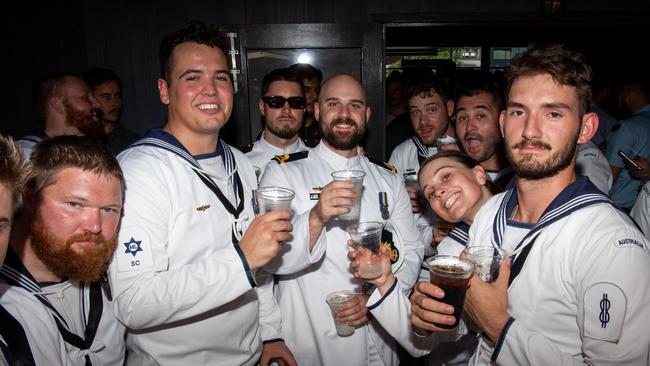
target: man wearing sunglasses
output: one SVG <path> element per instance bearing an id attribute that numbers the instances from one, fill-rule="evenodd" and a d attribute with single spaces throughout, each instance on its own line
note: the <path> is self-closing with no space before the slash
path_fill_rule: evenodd
<path id="1" fill-rule="evenodd" d="M 243 149 L 253 166 L 259 168 L 260 173 L 264 172 L 266 165 L 274 156 L 289 154 L 308 149 L 299 137 L 299 132 L 302 125 L 306 101 L 298 74 L 286 68 L 273 70 L 263 78 L 262 87 L 262 97 L 259 102 L 259 108 L 264 120 L 264 129 L 260 138 L 252 144 Z"/>

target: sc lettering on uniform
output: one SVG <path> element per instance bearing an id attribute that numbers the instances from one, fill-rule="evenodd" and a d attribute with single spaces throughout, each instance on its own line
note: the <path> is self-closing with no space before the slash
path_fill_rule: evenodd
<path id="1" fill-rule="evenodd" d="M 153 265 L 153 259 L 150 251 L 146 250 L 142 240 L 138 240 L 133 237 L 132 236 L 128 242 L 122 243 L 124 250 L 117 253 L 118 267 L 120 271 L 127 271 L 138 270 L 148 268 Z"/>

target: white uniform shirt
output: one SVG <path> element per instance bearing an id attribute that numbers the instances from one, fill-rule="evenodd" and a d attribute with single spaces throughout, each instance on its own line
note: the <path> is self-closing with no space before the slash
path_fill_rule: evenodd
<path id="1" fill-rule="evenodd" d="M 590 141 L 579 145 L 576 160 L 576 174 L 578 175 L 587 176 L 596 187 L 604 193 L 607 194 L 611 188 L 613 181 L 611 169 L 608 161 L 603 152 L 592 142 Z"/>
<path id="2" fill-rule="evenodd" d="M 21 138 L 15 141 L 15 145 L 19 147 L 23 152 L 24 157 L 29 161 L 31 156 L 31 153 L 35 145 L 47 138 L 44 134 L 36 134 L 32 135 L 28 135 Z"/>
<path id="3" fill-rule="evenodd" d="M 95 284 L 102 308 L 93 303 L 89 283 L 83 286 L 67 281 L 49 285 L 37 284 L 20 262 L 16 255 L 10 252 L 2 272 L 3 277 L 2 281 L 6 290 L 0 298 L 0 304 L 8 310 L 21 324 L 27 336 L 32 353 L 37 364 L 86 365 L 86 354 L 93 365 L 122 365 L 125 357 L 125 327 L 116 318 L 113 312 L 113 303 L 109 301 L 104 290 Z M 87 350 L 68 343 L 60 333 L 55 320 L 55 315 L 69 332 L 79 337 L 81 341 L 85 340 L 86 332 L 96 326 L 92 344 Z M 55 311 L 48 311 L 46 307 L 36 296 L 43 296 Z M 93 313 L 100 317 L 98 323 L 92 324 Z M 16 282 L 9 286 L 9 279 Z"/>
<path id="4" fill-rule="evenodd" d="M 130 350 L 127 363 L 135 365 L 203 364 L 252 365 L 258 362 L 263 340 L 279 339 L 279 312 L 274 304 L 270 281 L 258 288 L 241 249 L 232 242 L 233 226 L 244 231 L 254 217 L 251 191 L 256 188 L 256 179 L 251 165 L 241 152 L 232 148 L 232 155 L 242 186 L 242 193 L 237 202 L 243 202 L 243 210 L 238 221 L 228 212 L 212 190 L 196 175 L 198 171 L 218 182 L 218 186 L 233 190 L 232 180 L 227 168 L 232 162 L 227 155 L 222 176 L 206 173 L 172 136 L 158 130 L 121 153 L 118 158 L 124 172 L 127 187 L 124 211 L 117 249 L 109 270 L 117 316 L 129 329 L 127 344 Z"/>
<path id="5" fill-rule="evenodd" d="M 435 333 L 427 337 L 421 337 L 414 334 L 410 319 L 411 313 L 411 304 L 406 294 L 402 291 L 399 283 L 395 283 L 382 297 L 378 289 L 374 290 L 367 304 L 369 310 L 373 316 L 392 337 L 399 342 L 402 347 L 414 357 L 419 357 L 427 355 L 427 364 L 431 366 L 444 365 L 465 365 L 476 348 L 476 342 L 475 335 L 468 332 L 464 318 L 462 318 L 457 328 L 449 332 Z M 465 248 L 467 243 L 469 226 L 461 222 L 453 229 L 451 233 L 440 242 L 437 248 L 440 255 L 449 255 L 458 256 Z M 429 281 L 430 277 L 428 269 L 424 264 L 419 281 Z"/>
<path id="6" fill-rule="evenodd" d="M 271 144 L 264 138 L 265 132 L 263 132 L 260 138 L 252 144 L 252 148 L 248 151 L 244 150 L 245 154 L 249 159 L 252 165 L 260 169 L 260 174 L 263 174 L 266 167 L 273 157 L 277 155 L 289 154 L 310 149 L 303 143 L 302 139 L 298 138 L 295 142 L 283 149 L 275 146 Z"/>
<path id="7" fill-rule="evenodd" d="M 631 215 L 635 220 L 647 238 L 650 238 L 650 182 L 647 182 L 642 188 L 638 196 L 635 204 L 631 211 Z"/>
<path id="8" fill-rule="evenodd" d="M 282 313 L 282 335 L 300 365 L 394 365 L 398 362 L 394 343 L 381 327 L 373 320 L 358 329 L 350 337 L 339 337 L 336 332 L 333 318 L 325 299 L 326 295 L 334 291 L 346 289 L 357 289 L 364 282 L 354 278 L 349 269 L 347 234 L 344 230 L 352 222 L 333 219 L 327 224 L 310 254 L 308 246 L 309 236 L 308 218 L 310 211 L 317 202 L 321 188 L 332 181 L 331 172 L 343 169 L 361 170 L 366 173 L 360 205 L 360 221 L 378 221 L 386 224 L 385 229 L 392 233 L 396 260 L 392 269 L 406 292 L 416 282 L 423 253 L 423 249 L 410 208 L 410 202 L 400 177 L 384 167 L 371 162 L 360 154 L 348 159 L 335 153 L 321 143 L 310 151 L 293 154 L 286 160 L 277 159 L 268 166 L 261 182 L 262 186 L 274 185 L 289 188 L 296 192 L 291 207 L 295 214 L 293 220 L 293 239 L 285 244 L 286 250 L 267 266 L 270 270 L 281 275 L 277 287 L 280 308 Z M 379 206 L 379 192 L 386 192 L 390 218 L 384 221 Z"/>
<path id="9" fill-rule="evenodd" d="M 391 154 L 389 161 L 398 170 L 398 175 L 402 180 L 403 184 L 407 175 L 413 175 L 417 178 L 420 168 L 420 163 L 418 159 L 418 147 L 411 137 L 397 146 Z M 417 227 L 425 246 L 425 257 L 433 255 L 434 251 L 432 246 L 433 238 L 432 223 L 436 216 L 433 211 L 425 200 L 421 200 L 420 204 L 422 212 L 415 214 Z M 420 144 L 421 154 L 425 155 L 426 148 L 426 155 L 430 156 L 434 155 L 438 152 L 437 147 L 426 147 Z"/>
<path id="10" fill-rule="evenodd" d="M 494 349 L 486 338 L 481 349 L 476 356 L 480 365 L 489 364 L 490 359 L 501 365 L 552 365 L 588 363 L 594 365 L 646 365 L 649 359 L 650 335 L 647 328 L 650 317 L 650 281 L 650 255 L 647 241 L 626 215 L 615 208 L 608 199 L 583 177 L 565 189 L 547 209 L 538 223 L 523 241 L 519 248 L 530 246 L 530 251 L 521 271 L 508 289 L 508 312 L 511 317 Z M 516 203 L 513 191 L 509 190 L 490 199 L 479 211 L 470 229 L 470 245 L 479 240 L 483 244 L 488 237 L 497 245 L 505 240 L 498 228 L 503 228 Z"/>

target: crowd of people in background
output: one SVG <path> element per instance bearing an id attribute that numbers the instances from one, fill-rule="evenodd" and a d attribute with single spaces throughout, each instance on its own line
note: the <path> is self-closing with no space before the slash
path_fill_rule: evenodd
<path id="1" fill-rule="evenodd" d="M 650 85 L 641 78 L 625 78 L 612 85 L 597 80 L 583 55 L 558 44 L 535 47 L 513 58 L 503 73 L 465 72 L 456 75 L 425 70 L 392 71 L 386 78 L 386 111 L 370 110 L 362 81 L 350 74 L 325 75 L 311 64 L 296 64 L 267 72 L 262 81 L 259 105 L 263 128 L 256 141 L 238 150 L 219 136 L 232 114 L 234 95 L 225 35 L 218 27 L 193 20 L 160 41 L 158 94 L 168 113 L 164 125 L 139 135 L 122 122 L 122 82 L 113 70 L 95 67 L 80 74 L 64 72 L 44 74 L 33 84 L 33 98 L 41 128 L 26 136 L 0 139 L 0 364 L 15 365 L 399 365 L 536 364 L 649 365 L 650 271 Z M 431 281 L 428 262 L 442 255 L 464 260 L 472 247 L 486 245 L 505 255 L 494 283 L 471 276 L 462 310 L 447 303 L 445 289 Z M 360 223 L 379 224 L 381 244 L 374 254 L 350 240 L 349 229 Z M 292 192 L 290 209 L 259 210 L 258 189 L 271 186 Z M 364 145 L 368 129 L 386 128 L 386 159 L 366 156 Z M 326 304 L 327 295 L 344 289 L 354 295 L 335 311 Z M 369 277 L 363 273 L 363 257 L 376 255 L 381 271 Z M 335 177 L 340 171 L 353 172 L 363 183 Z M 352 328 L 352 333 L 340 335 L 339 323 Z"/>

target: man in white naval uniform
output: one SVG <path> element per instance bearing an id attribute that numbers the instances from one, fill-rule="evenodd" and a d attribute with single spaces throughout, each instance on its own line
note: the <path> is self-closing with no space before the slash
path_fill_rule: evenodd
<path id="1" fill-rule="evenodd" d="M 2 304 L 11 303 L 21 306 L 14 306 L 11 313 L 0 303 L 0 365 L 17 364 L 47 364 L 48 360 L 52 360 L 59 350 L 58 330 L 53 328 L 48 330 L 47 326 L 50 316 L 44 307 L 29 292 L 7 292 L 7 284 L 0 284 L 0 294 L 2 294 Z M 14 218 L 14 211 L 20 200 L 26 182 L 31 172 L 31 167 L 11 138 L 0 135 L 0 267 L 4 261 Z M 20 324 L 27 324 L 30 320 L 32 327 L 25 328 Z M 43 340 L 50 339 L 50 341 L 38 342 Z M 16 298 L 9 298 L 15 294 Z"/>
<path id="2" fill-rule="evenodd" d="M 421 163 L 428 157 L 437 153 L 438 149 L 436 143 L 438 138 L 443 137 L 451 127 L 449 120 L 454 110 L 454 101 L 448 98 L 441 82 L 435 79 L 428 78 L 406 89 L 406 93 L 411 123 L 416 135 L 398 145 L 392 152 L 389 161 L 397 170 L 400 177 L 405 181 L 417 181 L 417 177 Z M 425 246 L 425 257 L 435 254 L 433 246 L 433 225 L 435 218 L 435 214 L 427 204 L 423 204 L 421 194 L 416 187 L 407 184 L 406 188 L 411 200 L 412 210 L 415 214 L 417 226 Z"/>
<path id="3" fill-rule="evenodd" d="M 511 181 L 514 173 L 507 160 L 499 125 L 499 116 L 504 107 L 504 102 L 502 92 L 495 82 L 480 79 L 468 81 L 460 86 L 456 100 L 456 133 L 463 151 L 480 163 L 486 171 L 490 179 L 499 191 L 503 191 Z"/>
<path id="4" fill-rule="evenodd" d="M 344 229 L 355 222 L 341 220 L 336 216 L 349 212 L 355 194 L 350 182 L 332 181 L 331 172 L 344 169 L 360 170 L 366 172 L 360 202 L 360 221 L 376 221 L 386 224 L 381 240 L 390 248 L 395 273 L 405 291 L 409 291 L 417 278 L 423 249 L 410 208 L 409 199 L 399 176 L 383 163 L 374 163 L 360 153 L 358 145 L 365 133 L 370 112 L 363 88 L 358 80 L 350 75 L 342 74 L 334 77 L 323 85 L 315 112 L 320 123 L 322 142 L 311 150 L 278 157 L 268 166 L 260 184 L 287 187 L 297 192 L 291 206 L 294 213 L 292 239 L 286 243 L 281 256 L 276 257 L 266 268 L 280 275 L 277 288 L 282 317 L 282 333 L 300 365 L 397 365 L 394 342 L 374 320 L 369 320 L 366 307 L 367 295 L 357 296 L 339 312 L 340 320 L 356 327 L 355 333 L 348 337 L 338 337 L 325 296 L 329 293 L 342 289 L 358 290 L 362 282 L 354 278 L 348 267 L 348 236 Z"/>
<path id="5" fill-rule="evenodd" d="M 256 218 L 253 213 L 251 192 L 257 187 L 253 168 L 243 154 L 219 139 L 219 132 L 228 120 L 232 109 L 233 87 L 224 50 L 228 46 L 219 28 L 194 21 L 163 39 L 160 50 L 162 76 L 158 81 L 160 100 L 168 106 L 168 119 L 164 128 L 153 130 L 118 156 L 128 186 L 123 220 L 119 236 L 119 247 L 109 268 L 109 274 L 116 304 L 116 315 L 128 328 L 127 340 L 129 365 L 204 365 L 266 365 L 270 359 L 279 358 L 293 366 L 293 358 L 279 336 L 279 312 L 272 296 L 272 284 L 258 269 L 279 252 L 282 241 L 288 240 L 291 228 L 289 211 L 275 211 Z"/>
<path id="6" fill-rule="evenodd" d="M 112 153 L 98 141 L 76 136 L 60 136 L 45 141 L 36 146 L 32 155 L 33 174 L 25 194 L 22 214 L 17 217 L 12 229 L 9 250 L 0 274 L 1 291 L 0 304 L 22 325 L 9 347 L 13 363 L 31 353 L 33 362 L 40 364 L 81 365 L 122 365 L 125 355 L 125 328 L 114 316 L 110 290 L 102 278 L 115 249 L 124 191 L 124 182 L 120 168 Z"/>
<path id="7" fill-rule="evenodd" d="M 647 320 L 650 316 L 650 282 L 643 280 L 650 276 L 650 255 L 647 241 L 629 218 L 586 178 L 575 176 L 576 146 L 590 140 L 598 126 L 597 115 L 589 113 L 591 72 L 583 56 L 559 46 L 549 46 L 532 50 L 513 60 L 507 68 L 508 102 L 500 120 L 509 159 L 516 173 L 515 187 L 491 199 L 479 211 L 470 229 L 470 246 L 488 240 L 494 245 L 512 253 L 513 262 L 505 261 L 495 283 L 488 284 L 475 277 L 470 280 L 464 306 L 467 313 L 483 332 L 475 358 L 478 364 L 531 365 L 605 364 L 636 365 L 647 364 L 650 356 L 650 334 L 647 330 Z M 451 324 L 450 306 L 439 303 L 430 297 L 441 298 L 442 291 L 433 285 L 420 283 L 411 299 L 414 325 L 431 330 L 438 330 L 431 322 Z"/>
<path id="8" fill-rule="evenodd" d="M 42 128 L 28 135 L 16 140 L 16 145 L 23 149 L 28 160 L 34 145 L 45 139 L 63 135 L 84 135 L 101 139 L 104 135 L 104 125 L 94 116 L 100 105 L 92 95 L 91 89 L 78 75 L 70 73 L 51 73 L 41 76 L 34 84 L 33 91 L 36 113 Z"/>
<path id="9" fill-rule="evenodd" d="M 273 70 L 262 79 L 262 97 L 259 102 L 260 113 L 264 119 L 264 129 L 260 138 L 252 144 L 246 146 L 242 150 L 250 160 L 253 167 L 258 169 L 261 175 L 264 171 L 266 166 L 274 156 L 292 153 L 308 149 L 299 137 L 299 132 L 302 126 L 306 100 L 303 91 L 300 77 L 296 72 L 287 68 Z"/>

